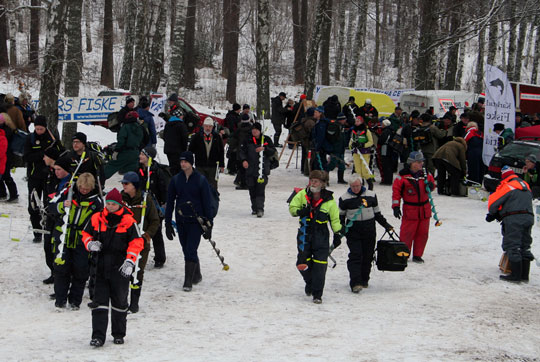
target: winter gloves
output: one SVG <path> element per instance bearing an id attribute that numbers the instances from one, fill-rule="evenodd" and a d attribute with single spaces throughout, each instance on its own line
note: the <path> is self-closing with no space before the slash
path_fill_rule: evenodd
<path id="1" fill-rule="evenodd" d="M 212 233 L 213 224 L 212 223 L 210 220 L 205 220 L 202 227 L 203 232 L 202 235 L 204 239 L 209 240 L 211 239 Z"/>
<path id="2" fill-rule="evenodd" d="M 341 244 L 341 239 L 343 235 L 340 233 L 334 233 L 333 242 L 331 249 L 334 249 L 340 246 Z"/>
<path id="3" fill-rule="evenodd" d="M 302 217 L 300 218 L 307 217 L 308 217 L 310 213 L 310 207 L 306 205 L 306 206 L 302 207 L 304 208 L 298 210 L 297 212 L 297 216 Z"/>
<path id="4" fill-rule="evenodd" d="M 95 241 L 93 240 L 88 242 L 87 247 L 88 251 L 93 252 L 97 252 L 101 251 L 102 247 L 102 243 L 99 241 Z"/>
<path id="5" fill-rule="evenodd" d="M 173 240 L 173 239 L 175 236 L 174 227 L 173 229 L 172 223 L 168 222 L 166 222 L 165 225 L 166 232 L 166 236 L 168 240 Z"/>
<path id="6" fill-rule="evenodd" d="M 126 259 L 119 269 L 120 274 L 124 277 L 126 278 L 130 278 L 130 277 L 133 273 L 135 265 L 133 261 L 129 259 Z"/>
<path id="7" fill-rule="evenodd" d="M 393 213 L 395 218 L 400 219 L 402 215 L 401 210 L 399 206 L 395 206 L 394 208 L 393 206 Z"/>
<path id="8" fill-rule="evenodd" d="M 485 220 L 488 222 L 491 222 L 495 220 L 496 218 L 496 216 L 492 214 L 488 213 L 486 216 Z"/>

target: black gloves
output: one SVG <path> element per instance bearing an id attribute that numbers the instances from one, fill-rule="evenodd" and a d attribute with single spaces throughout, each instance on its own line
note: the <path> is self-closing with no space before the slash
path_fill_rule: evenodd
<path id="1" fill-rule="evenodd" d="M 297 211 L 297 215 L 300 217 L 306 217 L 310 215 L 310 207 L 308 206 L 306 206 L 301 209 Z"/>
<path id="2" fill-rule="evenodd" d="M 203 232 L 202 235 L 204 239 L 209 240 L 210 240 L 212 235 L 212 231 L 213 225 L 211 221 L 207 220 L 205 220 L 202 228 Z"/>
<path id="3" fill-rule="evenodd" d="M 492 214 L 488 213 L 486 216 L 485 220 L 488 222 L 491 222 L 495 220 L 496 218 L 496 216 Z"/>
<path id="4" fill-rule="evenodd" d="M 393 206 L 393 213 L 395 218 L 400 219 L 401 219 L 402 214 L 399 206 L 395 206 L 394 208 Z"/>
<path id="5" fill-rule="evenodd" d="M 384 229 L 388 232 L 392 232 L 394 229 L 391 225 L 387 223 L 384 228 L 386 228 Z"/>
<path id="6" fill-rule="evenodd" d="M 341 241 L 342 235 L 341 233 L 334 233 L 333 242 L 332 246 L 333 245 L 332 249 L 334 249 L 340 246 L 341 245 Z"/>
<path id="7" fill-rule="evenodd" d="M 166 232 L 166 236 L 168 240 L 173 240 L 173 239 L 175 236 L 174 228 L 170 222 L 166 222 L 165 224 Z"/>

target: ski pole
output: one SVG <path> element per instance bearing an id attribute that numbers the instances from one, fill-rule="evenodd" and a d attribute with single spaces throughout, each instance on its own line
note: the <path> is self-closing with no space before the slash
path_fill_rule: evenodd
<path id="1" fill-rule="evenodd" d="M 186 204 L 189 204 L 191 208 L 196 219 L 201 227 L 201 228 L 204 234 L 205 233 L 212 227 L 209 220 L 205 220 L 200 216 L 197 213 L 191 201 L 187 201 Z M 212 240 L 209 238 L 208 240 L 217 256 L 219 259 L 223 267 L 223 270 L 228 271 L 229 269 L 229 265 L 224 262 L 224 258 L 225 257 L 221 256 L 221 252 L 220 249 L 216 247 L 216 242 Z M 180 213 L 180 210 L 177 211 Z"/>
<path id="2" fill-rule="evenodd" d="M 69 206 L 64 208 L 65 214 L 63 218 L 62 232 L 60 235 L 60 243 L 58 247 L 58 253 L 56 259 L 55 257 L 55 262 L 57 265 L 61 265 L 65 264 L 65 260 L 63 259 L 63 255 L 65 243 L 65 238 L 67 230 L 69 219 L 69 214 L 71 209 L 71 205 L 73 197 L 73 182 L 78 171 L 81 166 L 84 162 L 85 154 L 86 156 L 86 151 L 83 152 L 75 170 L 72 175 L 67 187 L 68 187 L 68 196 L 67 201 L 69 201 Z"/>
<path id="3" fill-rule="evenodd" d="M 426 169 L 424 166 L 425 181 L 426 191 L 428 194 L 429 201 L 431 206 L 431 210 L 433 214 L 433 218 L 435 219 L 435 226 L 441 226 L 442 222 L 439 220 L 435 205 L 433 199 L 428 181 L 428 174 Z"/>

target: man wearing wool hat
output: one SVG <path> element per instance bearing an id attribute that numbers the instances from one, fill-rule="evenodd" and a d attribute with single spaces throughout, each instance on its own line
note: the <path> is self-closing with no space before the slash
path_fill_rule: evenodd
<path id="1" fill-rule="evenodd" d="M 98 181 L 103 189 L 105 182 L 104 167 L 101 159 L 96 152 L 87 147 L 87 135 L 81 132 L 77 132 L 72 138 L 72 150 L 69 155 L 72 161 L 71 164 L 72 169 L 75 170 L 79 162 L 83 162 L 74 178 L 83 173 L 88 172 L 92 174 L 96 181 L 96 189 Z M 83 160 L 80 159 L 85 152 L 85 156 Z"/>
<path id="2" fill-rule="evenodd" d="M 537 158 L 535 154 L 529 154 L 525 159 L 525 165 L 523 168 L 523 180 L 528 183 L 531 189 L 533 196 L 535 199 L 540 197 L 540 176 L 538 171 L 537 162 Z"/>

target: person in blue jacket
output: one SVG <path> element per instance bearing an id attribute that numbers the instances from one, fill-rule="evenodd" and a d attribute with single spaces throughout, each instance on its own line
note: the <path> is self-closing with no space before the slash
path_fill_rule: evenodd
<path id="1" fill-rule="evenodd" d="M 150 101 L 145 97 L 140 97 L 139 104 L 137 109 L 140 119 L 142 119 L 146 125 L 149 133 L 150 138 L 149 142 L 146 146 L 151 146 L 155 147 L 157 143 L 156 130 L 153 115 L 150 111 Z"/>
<path id="2" fill-rule="evenodd" d="M 321 170 L 325 171 L 327 167 L 327 155 L 333 150 L 331 145 L 328 141 L 326 137 L 327 130 L 328 124 L 328 120 L 325 116 L 323 107 L 321 105 L 315 109 L 314 114 L 314 118 L 316 121 L 315 125 L 312 130 L 311 137 L 311 143 L 315 153 L 312 168 L 314 170 Z"/>
<path id="3" fill-rule="evenodd" d="M 193 152 L 185 151 L 180 156 L 180 165 L 181 169 L 171 180 L 168 189 L 165 216 L 166 235 L 169 240 L 173 240 L 175 234 L 172 222 L 173 211 L 174 211 L 179 237 L 183 252 L 185 261 L 185 278 L 183 288 L 184 291 L 191 291 L 193 284 L 199 283 L 202 279 L 197 251 L 202 233 L 202 229 L 200 224 L 196 218 L 199 216 L 213 224 L 213 217 L 211 209 L 211 192 L 210 185 L 205 177 L 193 168 L 194 160 Z"/>

